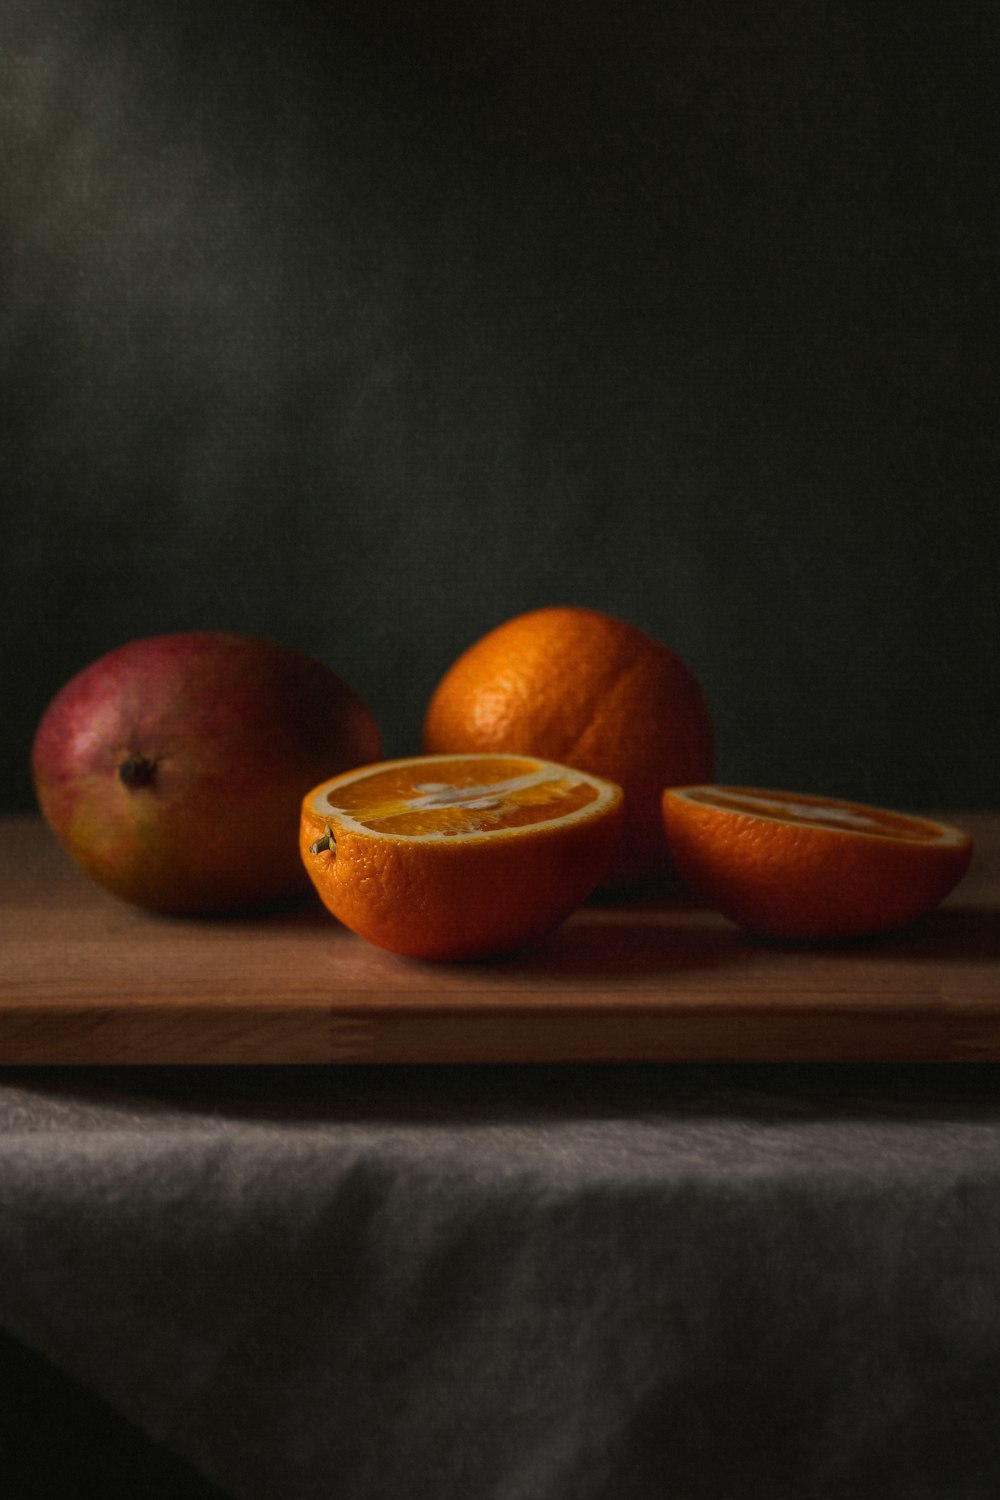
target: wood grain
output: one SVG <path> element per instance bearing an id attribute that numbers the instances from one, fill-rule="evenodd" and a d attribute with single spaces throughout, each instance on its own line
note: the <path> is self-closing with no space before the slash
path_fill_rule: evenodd
<path id="1" fill-rule="evenodd" d="M 261 917 L 220 920 L 167 919 L 136 911 L 99 891 L 74 869 L 38 818 L 24 817 L 0 821 L 0 1064 L 675 1061 L 945 1061 L 1000 1059 L 1000 815 L 950 815 L 977 839 L 973 868 L 947 903 L 919 926 L 875 941 L 817 948 L 781 947 L 754 941 L 720 918 L 666 892 L 626 903 L 589 904 L 539 946 L 501 959 L 477 964 L 435 965 L 399 959 L 363 943 L 314 905 Z"/>

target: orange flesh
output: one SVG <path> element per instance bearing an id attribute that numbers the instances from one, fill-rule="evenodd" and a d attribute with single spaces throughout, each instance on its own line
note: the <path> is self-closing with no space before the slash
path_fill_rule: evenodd
<path id="1" fill-rule="evenodd" d="M 683 792 L 687 800 L 718 809 L 838 832 L 924 843 L 940 841 L 946 832 L 930 821 L 909 817 L 903 814 L 806 795 L 784 798 L 776 794 L 746 792 L 735 788 L 714 788 L 710 792 L 692 788 Z"/>
<path id="2" fill-rule="evenodd" d="M 449 780 L 429 780 L 435 767 L 423 766 L 391 767 L 332 789 L 325 801 L 331 812 L 342 814 L 372 832 L 402 836 L 451 835 L 508 830 L 561 819 L 590 805 L 601 795 L 594 786 L 571 777 L 558 777 L 550 770 L 526 771 L 524 761 L 492 762 L 489 782 L 482 781 L 482 765 L 452 763 L 440 769 Z"/>

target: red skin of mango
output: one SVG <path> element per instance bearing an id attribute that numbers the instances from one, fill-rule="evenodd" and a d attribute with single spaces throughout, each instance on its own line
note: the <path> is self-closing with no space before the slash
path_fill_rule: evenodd
<path id="1" fill-rule="evenodd" d="M 306 894 L 308 885 L 297 848 L 301 798 L 317 781 L 382 757 L 381 736 L 369 709 L 353 689 L 322 663 L 290 647 L 249 636 L 203 630 L 148 637 L 117 648 L 82 670 L 55 695 L 39 725 L 30 756 L 36 793 L 44 817 L 68 853 L 91 878 L 122 899 L 161 912 L 194 913 L 257 908 Z M 139 767 L 130 785 L 121 775 L 122 765 Z"/>

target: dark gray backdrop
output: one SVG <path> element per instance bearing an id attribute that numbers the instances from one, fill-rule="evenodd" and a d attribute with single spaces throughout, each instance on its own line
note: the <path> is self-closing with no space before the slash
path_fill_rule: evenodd
<path id="1" fill-rule="evenodd" d="M 682 651 L 702 679 L 719 729 L 719 778 L 839 793 L 902 806 L 995 804 L 998 709 L 997 527 L 991 113 L 997 30 L 992 3 L 596 3 L 592 0 L 338 0 L 318 5 L 0 0 L 3 585 L 2 792 L 7 807 L 30 806 L 27 744 L 48 697 L 77 668 L 125 638 L 198 625 L 264 632 L 322 655 L 370 698 L 393 754 L 417 748 L 422 710 L 436 678 L 466 642 L 514 611 L 555 600 L 588 603 L 626 616 Z"/>

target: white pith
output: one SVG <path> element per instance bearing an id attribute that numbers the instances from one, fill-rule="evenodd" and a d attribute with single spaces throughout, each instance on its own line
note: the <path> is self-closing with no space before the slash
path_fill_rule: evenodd
<path id="1" fill-rule="evenodd" d="M 557 825 L 563 827 L 591 819 L 615 801 L 619 789 L 597 777 L 555 763 L 524 757 L 524 763 L 534 768 L 517 776 L 455 789 L 450 783 L 424 780 L 417 784 L 422 789 L 418 797 L 401 799 L 399 803 L 385 804 L 411 812 L 429 808 L 463 807 L 472 810 L 488 810 L 510 793 L 551 782 L 570 782 L 595 788 L 596 798 L 578 809 L 524 825 L 457 832 L 436 831 L 416 834 L 374 830 L 366 823 L 330 803 L 329 793 L 374 775 L 371 765 L 336 778 L 316 789 L 309 802 L 318 819 L 335 821 L 339 829 L 354 831 L 369 839 L 406 840 L 417 842 L 446 842 L 507 836 L 522 831 L 535 831 Z M 429 767 L 491 761 L 516 762 L 520 757 L 504 754 L 427 756 L 387 762 L 385 766 L 400 770 L 410 766 Z"/>

